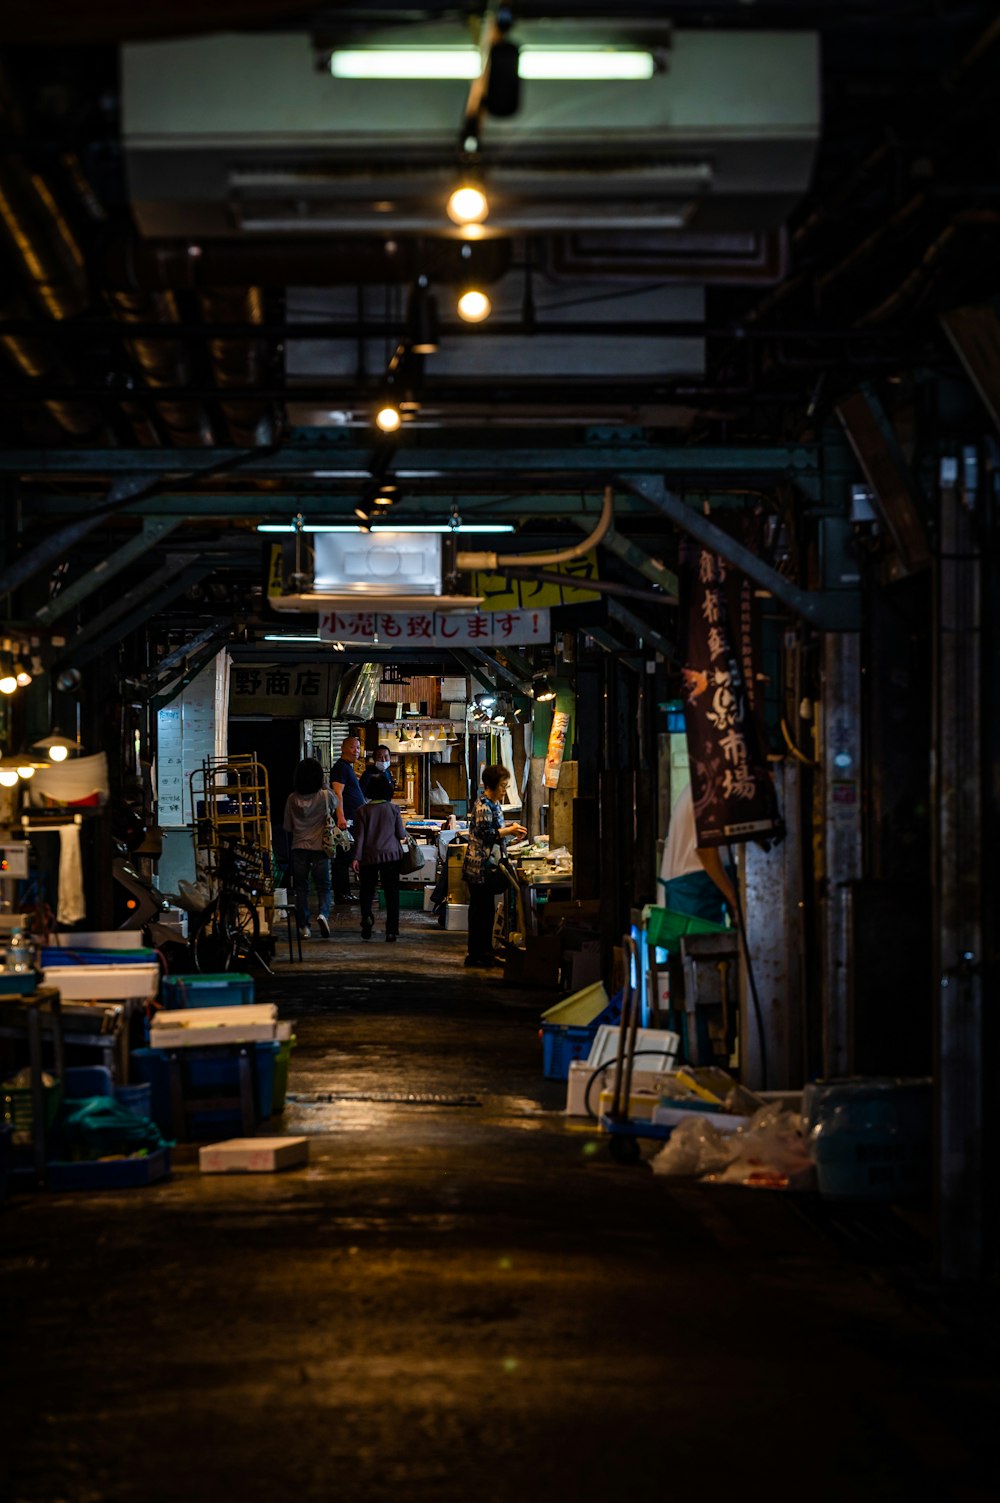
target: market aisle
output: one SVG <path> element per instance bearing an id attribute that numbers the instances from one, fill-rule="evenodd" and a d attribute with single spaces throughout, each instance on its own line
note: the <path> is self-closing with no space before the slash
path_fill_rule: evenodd
<path id="1" fill-rule="evenodd" d="M 303 966 L 283 964 L 268 992 L 299 1025 L 286 1129 L 311 1134 L 311 1167 L 285 1177 L 201 1178 L 188 1155 L 169 1183 L 128 1194 L 24 1198 L 2 1218 L 5 1400 L 0 1495 L 20 1503 L 335 1503 L 543 1502 L 693 1496 L 835 1501 L 994 1498 L 986 1452 L 996 1392 L 985 1361 L 961 1351 L 947 1331 L 847 1264 L 781 1197 L 738 1190 L 673 1189 L 644 1170 L 617 1169 L 589 1133 L 566 1129 L 560 1088 L 541 1081 L 537 1014 L 552 998 L 513 993 L 491 976 L 462 971 L 463 941 L 410 914 L 400 946 L 354 938 L 355 917 L 340 910 L 330 943 L 310 942 Z"/>

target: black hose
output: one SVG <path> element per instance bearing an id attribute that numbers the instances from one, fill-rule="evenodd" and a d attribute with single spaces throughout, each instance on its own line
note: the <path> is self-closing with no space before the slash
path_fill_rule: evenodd
<path id="1" fill-rule="evenodd" d="M 734 880 L 733 887 L 738 932 L 745 962 L 757 1029 L 761 1063 L 762 1090 L 768 1089 L 768 1065 L 765 1033 L 762 1012 L 752 962 L 746 937 L 744 917 L 739 895 L 738 882 Z M 735 869 L 731 847 L 728 847 L 730 869 Z"/>
<path id="2" fill-rule="evenodd" d="M 593 1083 L 598 1075 L 615 1068 L 616 1060 L 609 1060 L 595 1068 L 588 1079 L 585 1090 L 584 1103 L 587 1116 L 594 1120 L 598 1120 L 598 1114 L 593 1111 L 590 1103 L 590 1099 Z M 664 1051 L 660 1049 L 642 1049 L 633 1051 L 632 1059 L 644 1056 L 655 1056 L 661 1059 L 665 1058 Z"/>

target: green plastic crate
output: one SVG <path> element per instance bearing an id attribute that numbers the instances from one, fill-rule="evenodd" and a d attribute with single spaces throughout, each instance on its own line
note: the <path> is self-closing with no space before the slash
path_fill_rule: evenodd
<path id="1" fill-rule="evenodd" d="M 648 942 L 652 946 L 664 949 L 675 947 L 680 938 L 686 935 L 703 935 L 729 932 L 726 926 L 688 914 L 680 913 L 664 907 L 651 905 L 644 912 Z"/>

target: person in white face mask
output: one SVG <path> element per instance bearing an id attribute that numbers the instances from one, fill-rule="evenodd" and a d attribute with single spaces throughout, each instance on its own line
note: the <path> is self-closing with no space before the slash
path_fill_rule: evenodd
<path id="1" fill-rule="evenodd" d="M 368 790 L 371 779 L 378 774 L 387 778 L 390 786 L 390 797 L 395 791 L 395 780 L 390 767 L 390 750 L 387 746 L 379 745 L 375 754 L 374 765 L 367 768 L 360 779 L 360 788 L 367 799 L 371 796 Z"/>

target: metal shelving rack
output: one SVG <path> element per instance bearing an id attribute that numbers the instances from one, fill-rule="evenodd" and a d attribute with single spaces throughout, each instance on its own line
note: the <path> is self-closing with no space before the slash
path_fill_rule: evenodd
<path id="1" fill-rule="evenodd" d="M 225 846 L 235 844 L 238 863 L 266 907 L 273 903 L 273 875 L 271 865 L 271 833 L 268 777 L 266 768 L 250 754 L 220 759 L 207 759 L 189 777 L 191 810 L 196 866 L 217 889 L 219 882 L 220 858 Z"/>

